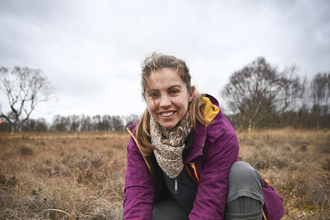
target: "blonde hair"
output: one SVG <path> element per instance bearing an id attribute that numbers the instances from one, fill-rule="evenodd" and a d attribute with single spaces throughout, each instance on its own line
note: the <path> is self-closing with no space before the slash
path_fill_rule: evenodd
<path id="1" fill-rule="evenodd" d="M 189 72 L 189 69 L 184 61 L 173 56 L 165 55 L 157 53 L 153 53 L 152 55 L 146 58 L 142 64 L 142 70 L 141 85 L 143 93 L 149 89 L 150 89 L 149 77 L 153 71 L 160 70 L 164 68 L 170 68 L 176 71 L 182 80 L 186 84 L 188 92 L 191 92 L 192 88 L 191 83 L 191 76 Z M 150 141 L 150 131 L 149 126 L 150 114 L 147 107 L 142 116 L 138 122 L 136 127 L 134 131 L 136 136 L 137 141 L 141 151 L 144 156 L 148 156 L 153 152 L 154 148 Z M 196 120 L 202 124 L 207 125 L 209 121 L 206 121 L 201 113 L 201 108 L 204 104 L 202 100 L 202 95 L 195 90 L 192 100 L 189 104 L 188 110 L 190 114 L 190 119 L 194 129 L 196 125 Z"/>

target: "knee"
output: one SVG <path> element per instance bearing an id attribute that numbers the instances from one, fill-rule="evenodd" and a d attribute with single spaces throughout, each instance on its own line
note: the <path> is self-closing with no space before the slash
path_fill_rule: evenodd
<path id="1" fill-rule="evenodd" d="M 231 183 L 236 183 L 233 185 L 247 185 L 251 186 L 251 185 L 260 190 L 262 190 L 263 183 L 262 182 L 262 178 L 260 174 L 248 163 L 242 161 L 238 161 L 238 162 L 233 163 L 229 172 L 228 178 L 228 182 Z"/>
<path id="2" fill-rule="evenodd" d="M 238 162 L 234 162 L 231 167 L 230 172 L 233 173 L 240 172 L 240 173 L 244 171 L 245 172 L 253 172 L 254 170 L 254 169 L 249 163 L 242 161 L 236 161 Z"/>
<path id="3" fill-rule="evenodd" d="M 264 203 L 263 194 L 263 184 L 262 179 L 259 173 L 248 163 L 239 161 L 232 164 L 228 177 L 228 190 L 226 210 L 227 213 L 250 213 L 257 212 L 258 218 L 248 218 L 251 219 L 261 219 L 259 214 L 262 214 L 262 208 Z M 228 215 L 226 219 L 248 219 L 246 218 L 229 218 Z"/>

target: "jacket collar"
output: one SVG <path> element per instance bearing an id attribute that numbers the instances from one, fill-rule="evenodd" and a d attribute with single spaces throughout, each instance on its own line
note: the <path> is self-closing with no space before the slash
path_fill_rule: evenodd
<path id="1" fill-rule="evenodd" d="M 203 150 L 205 143 L 206 139 L 212 143 L 221 136 L 221 134 L 226 130 L 222 124 L 223 114 L 219 107 L 219 103 L 214 97 L 209 95 L 204 95 L 203 100 L 205 105 L 202 109 L 202 113 L 205 119 L 212 123 L 207 126 L 203 125 L 197 121 L 195 130 L 194 131 L 194 137 L 192 146 L 185 160 L 185 164 L 186 163 L 192 160 L 198 156 L 203 155 Z"/>

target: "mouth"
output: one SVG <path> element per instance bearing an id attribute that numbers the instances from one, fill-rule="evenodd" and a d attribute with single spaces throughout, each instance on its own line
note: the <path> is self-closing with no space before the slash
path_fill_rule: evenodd
<path id="1" fill-rule="evenodd" d="M 169 117 L 173 115 L 174 114 L 174 110 L 173 112 L 166 112 L 160 113 L 161 115 L 165 117 Z"/>

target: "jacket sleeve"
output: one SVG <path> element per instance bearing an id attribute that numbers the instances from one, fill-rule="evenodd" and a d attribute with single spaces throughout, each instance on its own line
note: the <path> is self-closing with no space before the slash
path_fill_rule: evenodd
<path id="1" fill-rule="evenodd" d="M 127 166 L 125 180 L 125 186 L 124 190 L 125 192 L 123 208 L 123 219 L 126 220 L 130 219 L 131 220 L 143 219 L 144 220 L 151 220 L 152 218 L 153 200 L 155 195 L 152 176 L 137 146 L 131 136 L 129 143 L 127 147 Z"/>
<path id="2" fill-rule="evenodd" d="M 228 174 L 232 164 L 238 160 L 239 147 L 236 135 L 233 129 L 230 128 L 224 132 L 216 139 L 214 141 L 206 140 L 201 161 L 203 167 L 200 171 L 196 171 L 200 173 L 200 181 L 193 209 L 189 217 L 190 220 L 199 220 L 210 219 L 214 220 L 223 219 L 225 210 L 227 193 Z"/>

